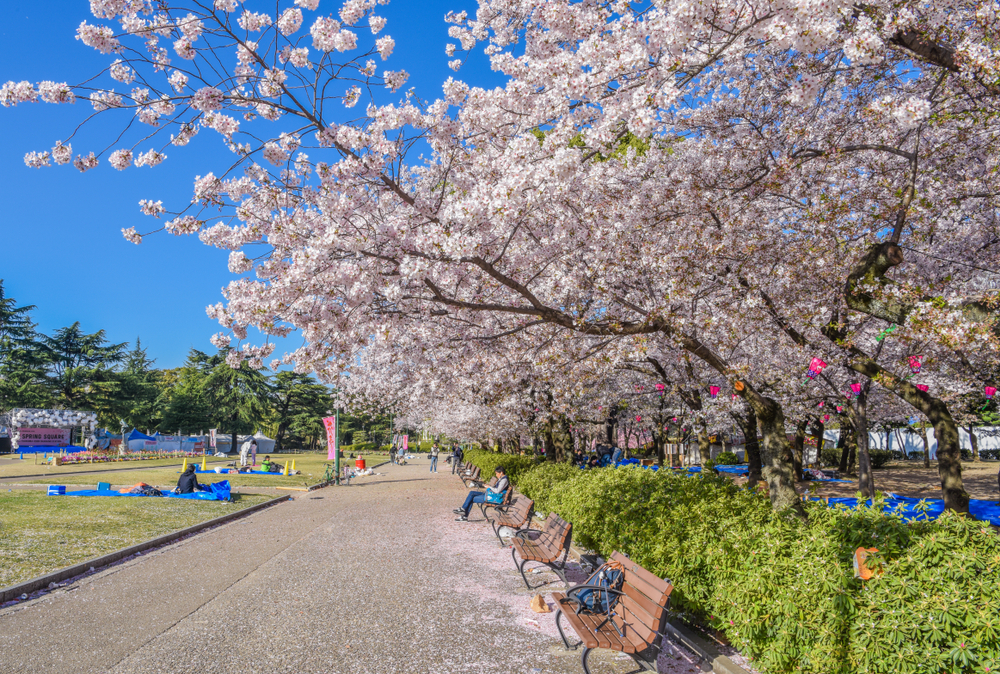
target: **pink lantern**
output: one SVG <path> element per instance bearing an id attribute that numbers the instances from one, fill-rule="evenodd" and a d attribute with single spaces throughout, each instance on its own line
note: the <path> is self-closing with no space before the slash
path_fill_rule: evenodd
<path id="1" fill-rule="evenodd" d="M 807 375 L 810 379 L 814 379 L 828 365 L 818 357 L 814 357 L 811 361 Z"/>
<path id="2" fill-rule="evenodd" d="M 862 383 L 851 383 L 850 386 L 850 391 L 847 395 L 848 398 L 859 395 L 861 391 L 862 387 Z"/>
<path id="3" fill-rule="evenodd" d="M 817 407 L 821 408 L 825 406 L 825 401 L 820 401 L 817 406 Z"/>
<path id="4" fill-rule="evenodd" d="M 823 423 L 826 423 L 829 419 L 830 418 L 829 415 L 824 415 L 822 419 Z"/>
<path id="5" fill-rule="evenodd" d="M 927 392 L 929 387 L 926 385 L 920 384 L 916 384 L 915 387 L 922 391 Z"/>
<path id="6" fill-rule="evenodd" d="M 997 389 L 994 387 L 989 386 L 985 386 L 984 389 L 985 397 L 989 400 L 991 400 L 995 394 Z"/>
<path id="7" fill-rule="evenodd" d="M 637 422 L 641 422 L 641 416 L 637 415 L 636 418 L 636 420 Z"/>
<path id="8" fill-rule="evenodd" d="M 661 383 L 659 383 L 655 385 L 656 390 L 662 393 L 665 389 L 665 385 Z"/>
<path id="9" fill-rule="evenodd" d="M 916 355 L 908 358 L 909 367 L 912 373 L 915 374 L 920 373 L 922 365 L 921 361 L 923 356 L 921 355 Z"/>
<path id="10" fill-rule="evenodd" d="M 709 393 L 711 398 L 713 399 L 717 398 L 719 391 L 720 391 L 720 387 L 716 386 L 710 386 L 709 389 Z"/>
<path id="11" fill-rule="evenodd" d="M 837 406 L 836 409 L 838 413 L 842 413 L 843 411 L 843 407 L 841 406 Z"/>
<path id="12" fill-rule="evenodd" d="M 676 423 L 677 421 L 677 417 L 673 417 L 672 420 L 673 423 Z"/>

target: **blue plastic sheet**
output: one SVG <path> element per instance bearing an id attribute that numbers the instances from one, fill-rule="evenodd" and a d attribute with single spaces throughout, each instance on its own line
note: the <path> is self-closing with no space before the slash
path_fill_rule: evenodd
<path id="1" fill-rule="evenodd" d="M 88 497 L 97 496 L 114 497 L 174 498 L 193 500 L 226 501 L 231 500 L 231 487 L 227 479 L 219 482 L 203 485 L 208 491 L 199 491 L 188 494 L 175 494 L 167 491 L 160 497 L 151 497 L 140 494 L 131 494 L 123 493 L 113 490 L 99 490 L 95 489 L 67 491 L 65 496 Z"/>
<path id="2" fill-rule="evenodd" d="M 65 446 L 20 446 L 12 453 L 29 454 L 46 453 L 56 455 L 61 452 L 72 453 L 83 452 L 87 451 L 85 447 L 70 445 Z"/>
<path id="3" fill-rule="evenodd" d="M 922 499 L 911 497 L 891 496 L 884 499 L 883 511 L 887 513 L 896 513 L 906 522 L 936 519 L 944 510 L 943 499 Z M 971 499 L 969 508 L 970 514 L 982 521 L 988 522 L 993 525 L 1000 526 L 1000 506 L 994 501 Z M 857 507 L 859 499 L 851 497 L 837 497 L 828 499 L 829 506 L 840 505 L 852 509 Z M 867 499 L 866 503 L 870 506 L 873 502 Z M 917 507 L 920 502 L 924 501 L 924 506 Z"/>

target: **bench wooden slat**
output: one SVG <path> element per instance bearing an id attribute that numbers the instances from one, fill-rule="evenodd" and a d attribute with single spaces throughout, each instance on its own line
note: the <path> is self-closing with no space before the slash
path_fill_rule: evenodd
<path id="1" fill-rule="evenodd" d="M 584 613 L 576 614 L 576 604 L 572 602 L 564 602 L 566 596 L 561 593 L 553 593 L 552 596 L 555 601 L 563 610 L 563 615 L 580 637 L 586 647 L 591 648 L 606 648 L 628 653 L 635 653 L 645 647 L 637 648 L 627 637 L 623 642 L 613 627 L 609 624 L 605 624 L 598 631 L 597 627 L 605 620 L 606 616 L 597 614 Z"/>

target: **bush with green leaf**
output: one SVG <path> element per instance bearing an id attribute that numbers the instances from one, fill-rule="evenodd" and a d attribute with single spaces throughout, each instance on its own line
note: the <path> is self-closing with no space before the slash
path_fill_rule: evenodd
<path id="1" fill-rule="evenodd" d="M 714 461 L 716 465 L 739 465 L 739 459 L 735 453 L 726 451 L 719 454 Z"/>
<path id="2" fill-rule="evenodd" d="M 938 520 L 908 524 L 881 512 L 882 502 L 855 510 L 829 507 L 819 502 L 807 502 L 808 523 L 786 513 L 776 513 L 764 495 L 736 487 L 726 478 L 704 474 L 699 477 L 633 467 L 586 471 L 568 480 L 554 481 L 546 503 L 572 524 L 574 540 L 605 555 L 619 549 L 657 575 L 670 578 L 675 586 L 672 606 L 722 631 L 762 671 L 771 674 L 798 672 L 825 674 L 912 672 L 990 672 L 1000 664 L 1000 541 L 987 525 L 947 513 Z M 865 582 L 855 579 L 851 561 L 858 546 L 879 550 L 868 562 L 881 574 Z"/>
<path id="3" fill-rule="evenodd" d="M 869 455 L 871 462 L 872 468 L 879 469 L 887 465 L 889 461 L 893 459 L 893 452 L 886 450 L 870 450 Z"/>
<path id="4" fill-rule="evenodd" d="M 564 462 L 543 462 L 530 470 L 519 475 L 516 485 L 519 491 L 533 500 L 537 511 L 546 513 L 551 510 L 549 499 L 555 485 L 578 477 L 585 472 L 578 467 Z"/>
<path id="5" fill-rule="evenodd" d="M 480 469 L 482 478 L 486 480 L 491 479 L 497 466 L 503 466 L 509 479 L 518 487 L 521 474 L 535 467 L 536 463 L 531 457 L 518 455 L 507 454 L 485 450 L 468 450 L 464 456 L 464 460 L 472 463 Z"/>

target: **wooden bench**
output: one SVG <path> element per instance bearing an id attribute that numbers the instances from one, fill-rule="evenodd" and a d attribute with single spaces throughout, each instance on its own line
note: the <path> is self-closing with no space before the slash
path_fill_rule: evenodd
<path id="1" fill-rule="evenodd" d="M 566 593 L 552 593 L 558 608 L 555 618 L 558 630 L 567 649 L 574 649 L 583 644 L 582 664 L 585 673 L 589 674 L 588 657 L 591 650 L 597 648 L 616 650 L 629 655 L 643 669 L 656 672 L 656 661 L 660 651 L 672 586 L 668 580 L 661 579 L 616 551 L 611 558 L 624 566 L 624 578 L 620 590 L 616 591 L 598 584 L 599 568 L 584 584 L 573 587 Z M 610 613 L 599 611 L 591 612 L 585 609 L 577 598 L 579 592 L 588 588 L 606 592 L 618 598 Z M 560 620 L 564 616 L 582 641 L 571 646 L 565 636 Z"/>
<path id="2" fill-rule="evenodd" d="M 468 487 L 479 482 L 480 472 L 480 467 L 475 467 L 471 473 L 462 476 L 462 479 L 466 486 Z"/>
<path id="3" fill-rule="evenodd" d="M 482 513 L 484 518 L 489 522 L 489 518 L 487 515 L 487 509 L 492 509 L 509 506 L 511 502 L 514 490 L 513 485 L 508 481 L 508 486 L 504 494 L 503 500 L 499 503 L 492 503 L 484 502 L 479 504 Z M 490 488 L 496 485 L 497 479 L 494 477 L 486 487 Z"/>
<path id="4" fill-rule="evenodd" d="M 528 589 L 534 589 L 548 583 L 543 583 L 533 587 L 529 582 L 524 571 L 525 563 L 536 562 L 546 566 L 556 573 L 568 589 L 569 585 L 565 573 L 565 567 L 571 542 L 572 525 L 554 513 L 550 513 L 545 522 L 542 530 L 525 529 L 517 532 L 512 541 L 512 556 Z M 517 557 L 522 557 L 519 564 Z"/>
<path id="5" fill-rule="evenodd" d="M 491 519 L 484 511 L 484 515 L 493 527 L 494 532 L 501 544 L 504 544 L 499 532 L 501 527 L 506 527 L 516 532 L 529 525 L 533 514 L 533 501 L 522 495 L 516 498 L 511 504 L 500 506 L 494 508 L 495 519 Z"/>

